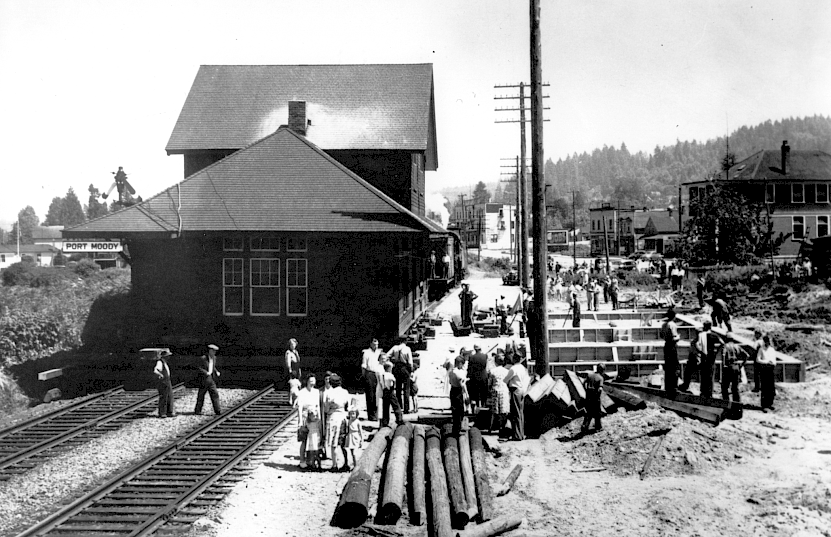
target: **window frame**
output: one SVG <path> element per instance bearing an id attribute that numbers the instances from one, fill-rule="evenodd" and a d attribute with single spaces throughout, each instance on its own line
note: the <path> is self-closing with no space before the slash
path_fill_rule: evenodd
<path id="1" fill-rule="evenodd" d="M 764 196 L 765 202 L 770 204 L 775 203 L 775 183 L 767 183 L 765 186 L 765 194 Z"/>
<path id="2" fill-rule="evenodd" d="M 240 317 L 244 316 L 245 312 L 244 288 L 245 284 L 245 258 L 223 257 L 223 284 L 222 288 L 223 316 L 234 317 Z M 226 288 L 239 288 L 242 294 L 240 302 L 240 313 L 228 312 L 227 305 Z M 241 277 L 241 281 L 238 285 L 226 283 L 226 273 L 227 275 L 226 264 L 229 260 L 230 262 L 239 261 L 241 265 L 239 273 Z M 232 267 L 232 274 L 236 273 L 235 267 Z"/>
<path id="3" fill-rule="evenodd" d="M 308 258 L 287 258 L 286 261 L 286 317 L 304 317 L 308 316 L 309 305 L 308 292 Z M 290 297 L 292 289 L 304 289 L 305 295 L 305 309 L 304 313 L 292 313 L 290 310 Z M 304 278 L 305 280 L 303 285 L 292 284 L 290 276 L 290 266 L 293 262 L 297 266 L 301 261 L 304 266 Z"/>
<path id="4" fill-rule="evenodd" d="M 251 252 L 280 252 L 282 240 L 280 238 L 270 237 L 251 237 L 249 240 L 249 248 Z M 260 247 L 255 248 L 254 241 L 276 241 L 276 248 L 262 248 L 262 242 L 260 242 Z"/>
<path id="5" fill-rule="evenodd" d="M 816 223 L 817 237 L 822 237 L 831 235 L 831 216 L 827 215 L 816 215 Z M 825 226 L 825 233 L 821 235 L 820 232 L 820 218 L 826 219 L 823 225 Z"/>
<path id="6" fill-rule="evenodd" d="M 797 204 L 797 203 L 801 204 L 805 204 L 805 189 L 803 183 L 795 183 L 791 185 L 791 203 Z M 801 199 L 796 201 L 796 190 L 798 186 L 801 192 Z"/>
<path id="7" fill-rule="evenodd" d="M 816 190 L 815 195 L 816 193 L 815 202 L 818 204 L 829 204 L 829 185 L 823 183 L 821 184 L 816 184 L 815 186 Z M 820 201 L 819 197 L 820 189 L 824 192 L 824 201 Z"/>
<path id="8" fill-rule="evenodd" d="M 287 238 L 286 251 L 289 252 L 308 252 L 308 240 L 305 238 Z M 298 247 L 292 248 L 292 241 L 298 241 L 298 242 L 302 241 L 302 247 Z"/>
<path id="9" fill-rule="evenodd" d="M 805 238 L 805 217 L 801 215 L 795 215 L 791 217 L 792 219 L 792 239 L 801 239 Z M 797 218 L 799 221 L 799 226 L 801 226 L 801 231 L 799 235 L 796 234 Z"/>
<path id="10" fill-rule="evenodd" d="M 281 282 L 281 259 L 270 257 L 262 258 L 258 257 L 249 259 L 249 315 L 253 317 L 276 317 L 281 316 L 282 291 Z M 259 288 L 270 289 L 277 289 L 277 303 L 278 311 L 275 313 L 254 312 L 254 290 Z M 276 272 L 269 270 L 269 274 L 276 274 L 277 280 L 277 285 L 264 285 L 261 283 L 255 285 L 254 280 L 254 269 L 255 261 L 259 263 L 266 262 L 269 264 L 276 263 Z"/>
<path id="11" fill-rule="evenodd" d="M 241 237 L 223 237 L 223 251 L 229 252 L 231 251 L 235 252 L 239 251 L 240 252 L 244 251 L 244 246 L 245 240 Z M 236 241 L 239 241 L 239 246 L 237 249 L 235 246 Z M 231 245 L 229 247 L 229 241 L 232 241 Z"/>

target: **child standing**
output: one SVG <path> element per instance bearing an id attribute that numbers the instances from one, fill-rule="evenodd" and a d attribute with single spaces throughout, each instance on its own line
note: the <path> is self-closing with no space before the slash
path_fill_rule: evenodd
<path id="1" fill-rule="evenodd" d="M 321 468 L 320 456 L 321 444 L 321 423 L 320 416 L 317 409 L 309 409 L 306 419 L 306 425 L 308 428 L 308 433 L 306 441 L 305 452 L 306 463 L 309 468 L 320 470 Z"/>
<path id="2" fill-rule="evenodd" d="M 384 367 L 381 384 L 383 387 L 383 415 L 380 423 L 381 427 L 389 426 L 390 410 L 391 405 L 395 415 L 397 424 L 403 423 L 403 414 L 397 398 L 394 393 L 396 382 L 394 375 L 392 373 L 392 362 L 385 362 Z"/>
<path id="3" fill-rule="evenodd" d="M 357 465 L 356 450 L 363 448 L 364 435 L 362 425 L 358 416 L 357 406 L 354 406 L 348 413 L 347 432 L 344 444 L 344 448 L 352 455 L 353 462 L 352 469 Z M 347 456 L 344 467 L 349 468 Z"/>
<path id="4" fill-rule="evenodd" d="M 412 399 L 412 411 L 416 413 L 418 412 L 418 383 L 418 374 L 420 366 L 418 362 L 414 362 L 414 369 L 410 376 L 411 378 L 410 390 L 410 394 Z"/>
<path id="5" fill-rule="evenodd" d="M 290 404 L 293 405 L 297 398 L 300 393 L 301 387 L 301 383 L 296 372 L 292 372 L 290 381 L 289 379 L 290 397 Z"/>

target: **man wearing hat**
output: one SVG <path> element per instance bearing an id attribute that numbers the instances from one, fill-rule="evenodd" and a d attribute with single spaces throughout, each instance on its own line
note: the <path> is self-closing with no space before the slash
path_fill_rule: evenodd
<path id="1" fill-rule="evenodd" d="M 484 406 L 487 396 L 488 360 L 487 355 L 483 353 L 479 344 L 474 344 L 474 354 L 470 357 L 468 367 L 468 380 L 467 385 L 470 398 L 474 413 L 477 407 Z"/>
<path id="2" fill-rule="evenodd" d="M 673 309 L 669 309 L 666 315 L 666 320 L 663 324 L 660 330 L 660 336 L 664 343 L 664 368 L 665 376 L 664 381 L 666 396 L 671 399 L 675 397 L 677 392 L 677 380 L 678 358 L 677 344 L 680 339 L 677 326 L 675 322 L 676 313 Z"/>
<path id="3" fill-rule="evenodd" d="M 207 356 L 202 356 L 198 365 L 199 387 L 194 414 L 199 415 L 201 413 L 205 398 L 206 392 L 210 394 L 211 402 L 216 416 L 221 414 L 219 395 L 216 384 L 216 379 L 221 375 L 216 366 L 216 353 L 220 348 L 214 344 L 207 345 Z"/>
<path id="4" fill-rule="evenodd" d="M 170 367 L 167 358 L 173 354 L 167 349 L 158 349 L 156 352 L 157 361 L 154 369 L 154 373 L 158 381 L 157 386 L 159 397 L 158 401 L 159 407 L 158 418 L 175 417 L 173 405 L 173 391 L 171 381 Z"/>
<path id="5" fill-rule="evenodd" d="M 738 344 L 733 333 L 729 331 L 726 335 L 726 342 L 722 348 L 722 377 L 721 381 L 722 395 L 722 399 L 727 401 L 731 391 L 733 401 L 739 403 L 741 402 L 738 385 L 740 380 L 740 374 L 741 370 L 750 355 Z"/>

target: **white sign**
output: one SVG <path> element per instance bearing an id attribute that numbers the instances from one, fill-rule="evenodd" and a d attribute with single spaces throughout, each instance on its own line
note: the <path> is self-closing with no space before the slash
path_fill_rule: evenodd
<path id="1" fill-rule="evenodd" d="M 113 253 L 122 252 L 123 248 L 121 244 L 120 240 L 99 240 L 77 241 L 68 241 L 64 240 L 61 250 L 65 253 L 98 253 L 109 252 Z"/>

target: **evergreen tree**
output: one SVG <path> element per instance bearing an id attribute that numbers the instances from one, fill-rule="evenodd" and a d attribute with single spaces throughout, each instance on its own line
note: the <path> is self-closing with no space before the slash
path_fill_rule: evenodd
<path id="1" fill-rule="evenodd" d="M 71 186 L 64 198 L 63 217 L 61 224 L 67 227 L 78 225 L 84 223 L 86 218 L 79 199 Z"/>
<path id="2" fill-rule="evenodd" d="M 88 190 L 90 194 L 87 206 L 86 207 L 86 215 L 88 220 L 90 220 L 107 214 L 108 212 L 106 203 L 97 201 L 100 195 L 100 191 L 91 184 L 90 183 Z"/>
<path id="3" fill-rule="evenodd" d="M 476 184 L 473 193 L 474 204 L 482 204 L 490 202 L 491 195 L 483 181 L 481 181 Z"/>
<path id="4" fill-rule="evenodd" d="M 9 237 L 9 244 L 16 243 L 18 236 L 18 221 L 20 229 L 20 244 L 33 244 L 32 234 L 34 229 L 39 225 L 39 219 L 31 206 L 27 206 L 18 213 L 18 219 L 13 225 L 12 232 Z"/>
<path id="5" fill-rule="evenodd" d="M 43 223 L 46 226 L 52 226 L 61 225 L 64 211 L 64 199 L 60 197 L 54 197 L 52 200 Z"/>

